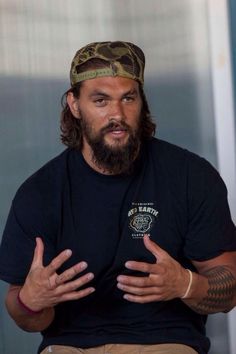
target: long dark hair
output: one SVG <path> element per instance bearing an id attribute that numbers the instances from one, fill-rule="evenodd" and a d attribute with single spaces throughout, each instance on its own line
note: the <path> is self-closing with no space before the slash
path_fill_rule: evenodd
<path id="1" fill-rule="evenodd" d="M 71 91 L 75 98 L 79 98 L 82 82 L 75 85 L 63 94 L 61 101 L 62 109 L 60 126 L 61 132 L 61 139 L 62 143 L 69 147 L 81 149 L 82 145 L 82 130 L 80 120 L 75 118 L 71 112 L 69 106 L 67 102 L 67 96 Z M 140 93 L 142 101 L 141 122 L 141 138 L 142 140 L 151 138 L 155 134 L 156 124 L 152 120 L 146 97 L 145 96 L 142 86 L 139 84 Z M 81 65 L 80 71 L 82 72 L 91 69 L 107 66 L 106 62 L 105 65 L 103 60 L 97 59 L 96 61 L 92 60 L 89 62 Z"/>

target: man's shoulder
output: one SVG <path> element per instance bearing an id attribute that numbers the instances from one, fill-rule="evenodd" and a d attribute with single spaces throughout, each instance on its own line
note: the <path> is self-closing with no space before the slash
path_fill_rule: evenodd
<path id="1" fill-rule="evenodd" d="M 159 158 L 165 158 L 163 159 L 169 158 L 172 160 L 177 159 L 175 158 L 181 159 L 200 160 L 204 159 L 195 153 L 193 152 L 192 152 L 187 149 L 174 144 L 164 140 L 157 138 L 152 138 L 148 143 L 148 148 Z"/>
<path id="2" fill-rule="evenodd" d="M 16 193 L 15 199 L 18 198 L 18 199 L 27 194 L 34 195 L 38 195 L 41 193 L 46 194 L 56 187 L 61 184 L 66 173 L 68 159 L 72 149 L 67 149 L 62 152 L 50 160 L 41 167 L 24 181 L 18 189 Z"/>
<path id="3" fill-rule="evenodd" d="M 29 179 L 34 178 L 48 172 L 48 171 L 52 171 L 63 168 L 66 164 L 69 156 L 72 150 L 68 148 L 64 150 L 56 156 L 48 161 L 43 165 L 29 177 Z"/>
<path id="4" fill-rule="evenodd" d="M 158 138 L 154 138 L 149 141 L 148 145 L 152 155 L 157 163 L 169 169 L 181 169 L 183 173 L 186 171 L 191 174 L 208 174 L 218 176 L 219 174 L 215 167 L 205 158 L 187 149 Z"/>

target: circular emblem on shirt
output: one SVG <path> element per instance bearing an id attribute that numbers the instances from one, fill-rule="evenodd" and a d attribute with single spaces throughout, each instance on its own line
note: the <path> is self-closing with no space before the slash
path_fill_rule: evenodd
<path id="1" fill-rule="evenodd" d="M 148 214 L 143 214 L 139 213 L 135 215 L 134 216 L 130 222 L 130 226 L 133 230 L 137 232 L 141 232 L 145 233 L 149 231 L 151 227 L 153 221 L 153 217 L 152 216 Z"/>
<path id="2" fill-rule="evenodd" d="M 154 208 L 154 203 L 132 203 L 132 208 L 129 209 L 128 213 L 129 223 L 129 227 L 132 231 L 132 238 L 139 238 L 143 237 L 144 234 L 148 234 L 154 225 L 155 222 L 158 215 L 158 211 Z"/>

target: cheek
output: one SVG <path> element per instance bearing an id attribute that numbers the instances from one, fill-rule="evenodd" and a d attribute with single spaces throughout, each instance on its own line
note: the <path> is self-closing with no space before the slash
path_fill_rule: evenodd
<path id="1" fill-rule="evenodd" d="M 88 120 L 87 121 L 87 128 L 88 126 L 90 131 L 93 135 L 97 135 L 101 130 L 103 128 L 106 126 L 106 122 L 104 122 L 104 120 L 99 117 L 96 117 L 96 118 Z"/>
<path id="2" fill-rule="evenodd" d="M 93 130 L 97 130 L 103 124 L 104 118 L 101 112 L 91 109 L 87 108 L 86 110 L 81 110 L 82 115 L 83 119 L 87 126 L 88 126 Z"/>
<path id="3" fill-rule="evenodd" d="M 93 126 L 97 126 L 102 125 L 107 121 L 108 114 L 107 110 L 103 109 L 99 108 L 101 109 L 88 109 L 86 113 L 87 121 L 89 121 Z"/>
<path id="4" fill-rule="evenodd" d="M 127 122 L 131 127 L 135 128 L 139 126 L 141 117 L 141 112 L 140 110 L 136 110 L 131 112 L 130 113 L 128 116 L 128 120 Z"/>

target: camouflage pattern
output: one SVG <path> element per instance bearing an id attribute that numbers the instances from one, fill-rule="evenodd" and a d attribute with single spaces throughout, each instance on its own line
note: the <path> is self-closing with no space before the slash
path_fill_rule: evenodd
<path id="1" fill-rule="evenodd" d="M 71 65 L 70 78 L 72 86 L 79 82 L 86 80 L 104 76 L 119 76 L 136 80 L 143 85 L 144 81 L 144 77 L 145 57 L 143 51 L 139 47 L 129 42 L 118 41 L 114 42 L 95 42 L 87 45 L 77 51 L 74 57 Z M 80 66 L 86 62 L 95 58 L 102 59 L 109 63 L 109 67 L 85 71 L 81 71 Z"/>

